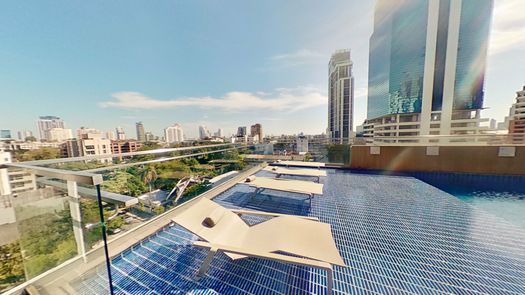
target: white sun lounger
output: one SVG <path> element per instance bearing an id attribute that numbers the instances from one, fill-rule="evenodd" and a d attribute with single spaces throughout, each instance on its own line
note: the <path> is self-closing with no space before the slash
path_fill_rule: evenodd
<path id="1" fill-rule="evenodd" d="M 315 195 L 323 195 L 323 184 L 315 183 L 316 182 L 298 180 L 282 179 L 275 178 L 261 177 L 249 176 L 243 183 L 244 183 L 256 188 L 255 194 L 259 193 L 266 189 L 288 192 L 303 194 L 307 195 L 311 198 Z"/>
<path id="2" fill-rule="evenodd" d="M 327 176 L 326 171 L 321 170 L 307 169 L 292 169 L 274 166 L 269 166 L 263 169 L 266 171 L 268 171 L 276 174 L 277 179 L 278 178 L 282 175 L 303 176 L 313 177 L 317 177 L 317 182 L 319 182 L 321 176 Z"/>
<path id="3" fill-rule="evenodd" d="M 210 251 L 204 260 L 197 275 L 198 278 L 205 274 L 216 252 L 222 252 L 234 260 L 249 257 L 254 257 L 274 260 L 287 263 L 323 269 L 327 271 L 327 282 L 328 294 L 332 292 L 333 276 L 332 265 L 346 266 L 338 251 L 333 238 L 330 224 L 320 222 L 314 218 L 254 211 L 238 210 L 229 210 L 212 201 L 205 198 L 201 198 L 184 211 L 173 217 L 172 221 L 198 236 L 204 241 L 193 242 L 195 246 L 209 249 Z M 241 214 L 274 217 L 266 221 L 251 226 L 241 219 Z M 291 254 L 291 256 L 279 253 Z"/>

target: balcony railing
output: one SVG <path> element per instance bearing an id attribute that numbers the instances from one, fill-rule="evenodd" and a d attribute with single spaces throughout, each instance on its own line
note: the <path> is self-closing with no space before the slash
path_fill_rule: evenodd
<path id="1" fill-rule="evenodd" d="M 108 286 L 100 286 L 100 293 L 112 293 L 110 259 L 137 242 L 158 230 L 169 221 L 169 212 L 176 210 L 198 195 L 225 188 L 207 181 L 214 176 L 236 170 L 241 173 L 227 175 L 233 177 L 242 177 L 243 171 L 249 171 L 254 165 L 244 162 L 242 154 L 250 152 L 245 145 L 217 144 L 136 152 L 132 153 L 11 163 L 0 165 L 0 183 L 2 187 L 0 199 L 0 257 L 3 271 L 0 280 L 0 292 L 7 294 L 22 294 L 24 289 L 33 288 L 47 294 L 75 294 L 74 283 L 81 283 L 84 275 L 95 274 L 104 278 Z M 17 181 L 10 182 L 9 175 L 20 175 L 23 171 L 25 181 L 20 188 Z M 181 181 L 186 181 L 184 191 L 172 190 Z M 212 161 L 225 158 L 229 161 Z"/>
<path id="2" fill-rule="evenodd" d="M 385 136 L 375 135 L 372 137 L 367 137 L 362 140 L 354 140 L 354 145 L 413 145 L 430 146 L 428 145 L 441 146 L 474 145 L 478 146 L 495 145 L 525 145 L 525 134 L 522 133 L 508 134 L 481 133 L 483 134 L 466 134 L 444 135 L 427 135 L 423 136 L 419 135 L 403 136 Z M 458 131 L 463 129 L 467 130 L 471 129 L 468 127 L 457 127 L 451 129 L 454 131 Z"/>

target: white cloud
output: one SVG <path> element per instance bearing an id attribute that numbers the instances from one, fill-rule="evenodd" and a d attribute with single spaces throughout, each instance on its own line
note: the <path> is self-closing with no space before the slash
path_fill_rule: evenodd
<path id="1" fill-rule="evenodd" d="M 326 55 L 319 52 L 307 49 L 301 49 L 294 52 L 274 55 L 268 58 L 270 62 L 272 68 L 283 68 L 304 65 L 314 64 L 327 63 L 329 57 Z"/>
<path id="2" fill-rule="evenodd" d="M 297 51 L 292 53 L 281 54 L 275 55 L 270 57 L 270 60 L 274 60 L 278 61 L 287 60 L 287 61 L 292 60 L 301 60 L 318 59 L 325 58 L 325 55 L 322 54 L 318 52 L 307 49 L 301 49 Z"/>
<path id="3" fill-rule="evenodd" d="M 99 103 L 99 106 L 105 108 L 137 109 L 167 109 L 187 107 L 196 107 L 208 109 L 212 108 L 235 112 L 238 111 L 258 111 L 262 110 L 285 111 L 291 112 L 314 107 L 323 106 L 327 105 L 327 97 L 318 89 L 310 87 L 300 87 L 296 88 L 279 88 L 273 93 L 230 92 L 219 98 L 211 97 L 195 97 L 164 100 L 149 97 L 139 92 L 119 92 L 111 94 L 112 100 Z"/>
<path id="4" fill-rule="evenodd" d="M 492 25 L 491 39 L 489 49 L 489 54 L 499 54 L 514 49 L 518 47 L 522 47 L 525 42 L 525 1 L 521 0 L 497 0 L 495 2 L 493 26 Z"/>

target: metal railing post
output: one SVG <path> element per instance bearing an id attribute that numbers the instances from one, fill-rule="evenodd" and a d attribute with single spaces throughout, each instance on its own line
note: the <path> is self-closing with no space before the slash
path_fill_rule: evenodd
<path id="1" fill-rule="evenodd" d="M 80 197 L 78 194 L 78 189 L 77 182 L 73 181 L 67 181 L 67 188 L 69 199 L 70 213 L 72 218 L 73 230 L 75 238 L 77 245 L 77 250 L 80 255 L 82 255 L 84 262 L 88 263 L 87 262 L 86 251 L 86 246 L 84 240 L 82 225 L 82 217 L 80 205 Z"/>

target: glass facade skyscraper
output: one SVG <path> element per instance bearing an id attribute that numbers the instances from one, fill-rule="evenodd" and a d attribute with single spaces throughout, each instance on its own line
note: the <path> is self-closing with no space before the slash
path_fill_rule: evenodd
<path id="1" fill-rule="evenodd" d="M 378 0 L 375 11 L 374 31 L 370 39 L 368 101 L 367 118 L 372 119 L 392 114 L 422 113 L 423 100 L 431 100 L 429 113 L 442 111 L 444 100 L 452 100 L 452 111 L 481 109 L 483 105 L 483 86 L 489 31 L 493 4 L 493 0 Z M 445 91 L 448 78 L 453 83 L 449 94 Z M 425 92 L 424 84 L 432 88 Z"/>
<path id="2" fill-rule="evenodd" d="M 488 43 L 488 39 L 490 28 L 492 14 L 493 0 L 462 0 L 461 7 L 461 20 L 459 34 L 459 43 L 457 52 L 456 77 L 454 91 L 454 109 L 481 109 L 483 105 L 484 87 L 484 81 Z"/>

